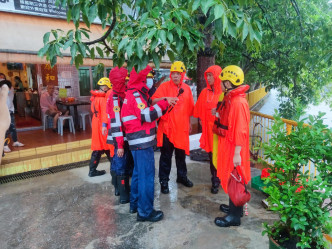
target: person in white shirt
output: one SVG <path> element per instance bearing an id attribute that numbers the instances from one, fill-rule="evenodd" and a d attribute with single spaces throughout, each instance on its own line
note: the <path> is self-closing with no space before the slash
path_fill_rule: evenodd
<path id="1" fill-rule="evenodd" d="M 8 86 L 9 90 L 7 101 L 7 106 L 10 113 L 11 121 L 9 128 L 6 133 L 6 138 L 4 148 L 4 152 L 7 153 L 11 152 L 11 150 L 8 145 L 8 138 L 10 134 L 13 141 L 13 146 L 20 147 L 24 146 L 25 145 L 18 141 L 16 129 L 14 112 L 15 112 L 13 101 L 14 97 L 14 89 L 10 81 L 6 80 L 6 78 L 4 74 L 0 74 L 0 80 L 2 80 L 2 84 L 6 84 Z"/>

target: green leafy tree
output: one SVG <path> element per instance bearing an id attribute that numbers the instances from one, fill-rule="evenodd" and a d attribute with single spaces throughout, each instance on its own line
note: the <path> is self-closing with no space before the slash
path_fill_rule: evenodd
<path id="1" fill-rule="evenodd" d="M 224 65 L 236 63 L 241 65 L 244 70 L 247 82 L 253 85 L 263 82 L 269 89 L 273 88 L 278 89 L 282 102 L 279 110 L 284 118 L 293 118 L 298 107 L 304 108 L 310 103 L 317 103 L 324 99 L 331 101 L 331 93 L 332 59 L 332 4 L 327 1 L 314 0 L 302 1 L 291 0 L 285 1 L 264 0 L 262 1 L 256 1 L 256 9 L 260 10 L 260 14 L 262 19 L 261 23 L 264 37 L 259 51 L 251 50 L 238 41 L 230 39 L 224 41 L 225 48 L 223 53 L 217 54 L 217 64 Z"/>
<path id="2" fill-rule="evenodd" d="M 50 31 L 44 35 L 44 46 L 39 52 L 40 57 L 46 55 L 52 66 L 56 64 L 57 58 L 63 56 L 63 51 L 69 48 L 73 63 L 78 67 L 83 64 L 83 59 L 88 57 L 93 59 L 97 56 L 103 58 L 111 58 L 115 65 L 121 66 L 126 62 L 129 68 L 133 66 L 139 70 L 144 68 L 151 60 L 158 69 L 162 58 L 167 55 L 172 62 L 180 53 L 191 58 L 201 51 L 215 50 L 220 47 L 224 38 L 231 37 L 239 39 L 249 47 L 259 48 L 262 35 L 257 13 L 249 7 L 255 2 L 251 0 L 191 0 L 187 1 L 183 0 L 158 1 L 154 0 L 112 0 L 58 0 L 56 3 L 67 9 L 67 22 L 73 21 L 76 29 L 65 32 L 59 29 Z M 99 19 L 102 25 L 107 30 L 103 36 L 96 40 L 90 41 L 90 24 Z M 82 20 L 88 29 L 82 27 Z M 206 40 L 207 33 L 212 37 Z"/>

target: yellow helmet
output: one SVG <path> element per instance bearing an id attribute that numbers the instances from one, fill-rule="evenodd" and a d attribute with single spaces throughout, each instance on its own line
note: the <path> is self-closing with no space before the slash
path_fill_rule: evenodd
<path id="1" fill-rule="evenodd" d="M 146 76 L 149 78 L 153 78 L 154 77 L 152 73 L 151 72 Z"/>
<path id="2" fill-rule="evenodd" d="M 174 72 L 178 72 L 183 73 L 181 72 L 186 72 L 186 69 L 183 62 L 179 61 L 175 61 L 171 66 L 171 70 L 169 71 Z"/>
<path id="3" fill-rule="evenodd" d="M 227 80 L 231 82 L 233 85 L 238 86 L 244 83 L 244 74 L 241 68 L 237 66 L 233 65 L 232 65 L 224 68 L 219 76 L 220 80 L 225 81 Z"/>
<path id="4" fill-rule="evenodd" d="M 112 84 L 109 79 L 110 78 L 104 77 L 100 79 L 97 84 L 100 85 L 104 85 L 108 86 L 108 88 L 112 89 Z"/>

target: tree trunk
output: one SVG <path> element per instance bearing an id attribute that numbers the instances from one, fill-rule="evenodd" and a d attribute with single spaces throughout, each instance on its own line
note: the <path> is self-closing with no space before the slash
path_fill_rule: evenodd
<path id="1" fill-rule="evenodd" d="M 206 82 L 204 76 L 204 72 L 211 66 L 215 64 L 215 55 L 213 51 L 211 49 L 211 44 L 214 38 L 210 31 L 211 30 L 206 30 L 205 35 L 205 47 L 204 51 L 200 50 L 197 55 L 197 98 L 198 98 L 201 92 L 206 86 Z M 198 122 L 198 132 L 202 132 L 202 129 Z"/>

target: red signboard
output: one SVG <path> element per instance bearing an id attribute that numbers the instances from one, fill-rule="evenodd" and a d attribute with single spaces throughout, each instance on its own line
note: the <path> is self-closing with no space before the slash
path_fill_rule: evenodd
<path id="1" fill-rule="evenodd" d="M 58 86 L 57 66 L 55 65 L 53 68 L 49 65 L 51 64 L 42 64 L 41 67 L 42 74 L 42 78 L 43 86 L 51 85 L 56 86 Z"/>

